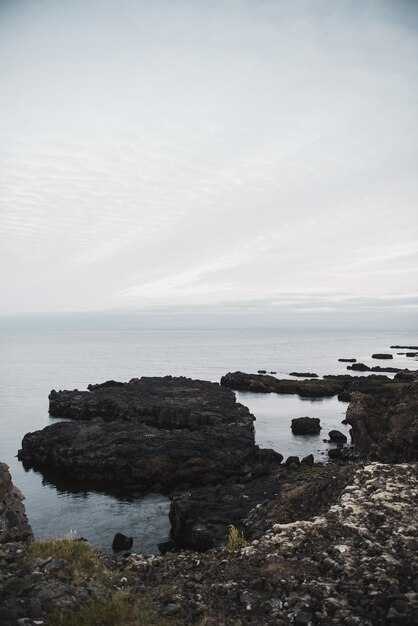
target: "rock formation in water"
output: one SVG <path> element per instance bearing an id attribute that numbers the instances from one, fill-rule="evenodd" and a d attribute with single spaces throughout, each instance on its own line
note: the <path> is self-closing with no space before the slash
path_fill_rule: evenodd
<path id="1" fill-rule="evenodd" d="M 107 384 L 91 386 L 89 391 L 53 391 L 50 395 L 50 413 L 55 416 L 72 418 L 71 421 L 60 422 L 26 435 L 23 439 L 19 457 L 27 466 L 57 468 L 73 478 L 94 481 L 107 485 L 116 485 L 137 490 L 168 490 L 180 485 L 185 486 L 216 483 L 240 471 L 247 457 L 255 452 L 253 417 L 246 407 L 236 402 L 234 393 L 213 383 L 169 376 L 162 378 L 148 378 L 134 379 L 125 384 Z"/>
<path id="2" fill-rule="evenodd" d="M 319 433 L 321 429 L 320 422 L 320 418 L 313 418 L 304 416 L 306 417 L 301 417 L 292 419 L 291 423 L 291 427 L 293 434 L 298 435 L 315 434 Z"/>
<path id="3" fill-rule="evenodd" d="M 260 393 L 296 394 L 302 397 L 327 397 L 359 391 L 367 393 L 390 394 L 399 388 L 400 381 L 394 381 L 386 376 L 373 375 L 367 376 L 333 375 L 327 375 L 321 379 L 301 380 L 278 379 L 268 375 L 249 374 L 241 372 L 229 372 L 221 378 L 221 386 L 240 391 L 249 391 Z"/>

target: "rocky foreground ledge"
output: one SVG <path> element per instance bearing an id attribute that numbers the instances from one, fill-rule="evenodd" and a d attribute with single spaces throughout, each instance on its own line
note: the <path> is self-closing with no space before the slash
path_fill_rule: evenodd
<path id="1" fill-rule="evenodd" d="M 278 512 L 266 530 L 257 538 L 240 547 L 233 544 L 203 553 L 185 552 L 149 557 L 133 554 L 118 562 L 99 554 L 86 543 L 68 540 L 29 544 L 8 542 L 0 545 L 0 620 L 3 626 L 73 626 L 77 624 L 127 626 L 144 623 L 156 626 L 177 626 L 187 624 L 202 626 L 234 626 L 252 624 L 260 626 L 341 626 L 416 626 L 418 615 L 418 521 L 416 514 L 418 491 L 417 465 L 413 464 L 393 465 L 374 463 L 358 469 L 338 498 L 324 513 L 312 518 L 283 522 Z M 255 527 L 266 515 L 262 507 L 254 510 L 247 522 Z M 289 503 L 296 504 L 295 491 L 289 493 Z"/>
<path id="2" fill-rule="evenodd" d="M 51 416 L 71 418 L 71 421 L 60 422 L 24 436 L 18 456 L 28 468 L 54 468 L 76 479 L 92 481 L 105 486 L 116 485 L 121 488 L 132 488 L 139 492 L 146 490 L 169 490 L 175 487 L 216 483 L 240 471 L 248 459 L 259 452 L 254 440 L 253 416 L 246 407 L 236 402 L 234 393 L 211 382 L 167 376 L 163 378 L 148 378 L 134 379 L 127 383 L 109 381 L 101 385 L 89 385 L 89 391 L 52 391 L 49 397 Z"/>

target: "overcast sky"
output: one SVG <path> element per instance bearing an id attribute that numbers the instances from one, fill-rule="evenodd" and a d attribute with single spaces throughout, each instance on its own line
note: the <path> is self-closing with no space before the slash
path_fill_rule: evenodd
<path id="1" fill-rule="evenodd" d="M 201 314 L 256 315 L 260 325 L 288 319 L 336 318 L 376 316 L 400 325 L 418 326 L 418 3 L 414 0 L 189 0 L 70 0 L 0 0 L 0 315 L 112 311 Z"/>

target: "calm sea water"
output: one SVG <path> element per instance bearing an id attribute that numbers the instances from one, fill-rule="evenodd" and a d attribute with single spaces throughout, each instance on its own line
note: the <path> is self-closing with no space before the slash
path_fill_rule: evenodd
<path id="1" fill-rule="evenodd" d="M 120 531 L 134 536 L 134 547 L 137 552 L 152 553 L 157 551 L 157 543 L 166 539 L 169 531 L 168 515 L 169 503 L 167 498 L 155 494 L 133 501 L 86 490 L 79 486 L 55 486 L 33 471 L 26 472 L 15 457 L 23 436 L 28 432 L 42 428 L 54 421 L 48 416 L 48 395 L 51 389 L 85 389 L 88 384 L 113 379 L 126 381 L 133 377 L 147 376 L 180 375 L 215 381 L 228 371 L 256 372 L 259 368 L 277 372 L 277 377 L 287 377 L 290 371 L 311 371 L 320 375 L 347 373 L 345 364 L 337 362 L 340 357 L 354 357 L 367 364 L 377 364 L 371 360 L 371 353 L 389 350 L 390 344 L 418 345 L 418 336 L 410 332 L 277 331 L 273 330 L 213 331 L 0 331 L 0 396 L 1 418 L 0 460 L 9 465 L 15 483 L 25 495 L 27 513 L 36 536 L 60 536 L 73 530 L 102 549 L 108 550 L 115 532 Z M 318 460 L 324 460 L 327 446 L 322 441 L 331 427 L 346 431 L 342 423 L 347 405 L 333 398 L 321 400 L 303 400 L 295 396 L 280 396 L 273 394 L 237 393 L 238 400 L 247 405 L 256 417 L 256 439 L 261 446 L 274 448 L 285 456 L 292 454 L 302 456 L 312 452 Z M 323 428 L 321 435 L 314 437 L 294 437 L 290 429 L 290 419 L 305 415 L 320 418 Z M 402 367 L 417 367 L 417 363 L 405 356 L 395 356 L 390 365 Z"/>

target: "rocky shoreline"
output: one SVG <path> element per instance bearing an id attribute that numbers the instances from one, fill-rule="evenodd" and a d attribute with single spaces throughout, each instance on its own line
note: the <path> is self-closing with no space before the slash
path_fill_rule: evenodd
<path id="1" fill-rule="evenodd" d="M 90 561 L 98 562 L 98 571 L 83 579 L 73 574 L 70 556 L 62 557 L 62 547 L 34 544 L 18 493 L 14 489 L 5 467 L 1 465 L 0 552 L 0 623 L 12 626 L 72 624 L 66 616 L 123 598 L 120 610 L 141 610 L 139 599 L 147 601 L 152 624 L 259 625 L 411 625 L 418 622 L 418 575 L 416 502 L 418 495 L 418 375 L 391 380 L 381 376 L 333 376 L 310 380 L 280 380 L 270 376 L 237 373 L 224 376 L 223 386 L 187 379 L 135 379 L 127 383 L 110 382 L 91 386 L 87 392 L 51 392 L 50 399 L 51 413 L 72 418 L 26 436 L 19 457 L 27 464 L 52 472 L 58 468 L 83 480 L 95 478 L 101 485 L 122 480 L 128 489 L 164 489 L 171 494 L 172 541 L 163 547 L 164 556 L 145 557 L 131 553 L 120 561 L 98 555 L 88 546 L 71 552 L 88 551 Z M 345 463 L 313 464 L 313 459 L 288 458 L 285 464 L 277 452 L 259 449 L 254 442 L 253 416 L 238 402 L 229 387 L 236 384 L 279 393 L 350 395 L 346 421 L 351 425 L 353 450 L 343 447 Z M 126 618 L 115 625 L 140 623 Z"/>

